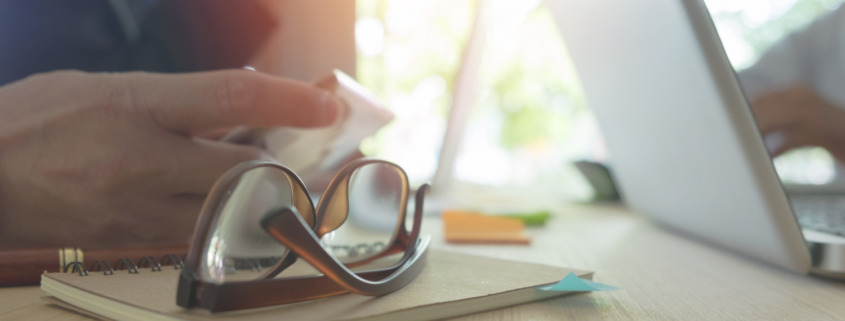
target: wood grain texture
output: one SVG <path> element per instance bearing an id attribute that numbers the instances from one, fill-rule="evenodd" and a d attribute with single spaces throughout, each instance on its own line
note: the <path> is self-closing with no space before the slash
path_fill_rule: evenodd
<path id="1" fill-rule="evenodd" d="M 533 246 L 456 246 L 438 242 L 432 245 L 457 251 L 550 264 L 595 271 L 594 280 L 622 288 L 612 292 L 598 292 L 512 307 L 463 317 L 458 320 L 627 320 L 634 319 L 669 320 L 841 320 L 845 312 L 845 283 L 806 275 L 800 275 L 755 261 L 699 241 L 686 238 L 662 228 L 643 218 L 616 207 L 574 206 L 563 206 L 544 228 L 529 230 Z M 436 219 L 428 219 L 426 228 L 433 240 L 440 240 Z"/>
<path id="2" fill-rule="evenodd" d="M 683 237 L 656 226 L 647 220 L 616 207 L 565 205 L 555 212 L 546 227 L 527 229 L 532 241 L 532 246 L 474 245 L 450 245 L 443 242 L 441 224 L 438 218 L 425 218 L 424 234 L 432 235 L 433 247 L 463 252 L 595 271 L 594 280 L 622 288 L 616 291 L 581 294 L 460 317 L 455 320 L 558 320 L 565 319 L 588 320 L 644 319 L 657 320 L 839 320 L 845 313 L 845 283 L 812 276 L 800 275 L 745 258 L 729 251 Z M 51 306 L 41 300 L 42 292 L 37 287 L 0 288 L 0 319 L 42 320 L 53 319 L 83 320 L 87 317 Z"/>

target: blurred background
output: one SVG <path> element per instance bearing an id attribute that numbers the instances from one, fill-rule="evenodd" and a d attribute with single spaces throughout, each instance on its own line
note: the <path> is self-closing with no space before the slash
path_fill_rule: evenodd
<path id="1" fill-rule="evenodd" d="M 594 192 L 571 163 L 577 160 L 605 161 L 608 157 L 597 125 L 579 86 L 578 79 L 567 57 L 566 48 L 546 7 L 541 0 L 458 1 L 358 0 L 356 4 L 355 38 L 357 54 L 356 77 L 397 115 L 397 119 L 376 136 L 363 143 L 364 154 L 396 161 L 407 170 L 414 184 L 437 179 L 435 173 L 451 173 L 450 189 L 460 189 L 462 197 L 485 197 L 502 201 L 502 196 L 534 195 L 539 200 L 589 201 Z M 843 0 L 706 0 L 731 62 L 737 70 L 750 66 L 765 49 L 787 33 L 801 28 L 820 15 L 839 6 Z M 833 158 L 821 148 L 803 148 L 778 157 L 774 164 L 783 181 L 797 183 L 826 183 L 834 177 Z M 447 154 L 446 168 L 438 168 L 438 160 L 444 156 L 441 151 Z M 448 127 L 451 131 L 444 150 L 443 141 Z M 450 112 L 459 124 L 448 124 Z"/>

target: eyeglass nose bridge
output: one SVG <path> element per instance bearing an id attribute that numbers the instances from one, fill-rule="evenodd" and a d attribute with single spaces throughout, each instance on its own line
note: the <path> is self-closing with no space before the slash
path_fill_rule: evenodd
<path id="1" fill-rule="evenodd" d="M 349 207 L 349 186 L 350 175 L 346 175 L 334 185 L 330 184 L 327 188 L 316 209 L 316 224 L 314 230 L 318 239 L 342 226 L 348 217 Z M 334 179 L 331 183 L 335 183 Z M 323 200 L 326 200 L 324 205 Z"/>

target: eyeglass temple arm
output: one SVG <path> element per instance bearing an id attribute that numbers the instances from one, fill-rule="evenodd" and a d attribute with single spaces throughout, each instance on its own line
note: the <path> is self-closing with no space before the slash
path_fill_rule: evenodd
<path id="1" fill-rule="evenodd" d="M 423 212 L 424 212 L 423 208 L 425 196 L 430 188 L 430 184 L 426 183 L 419 187 L 416 193 L 414 206 L 415 206 L 413 225 L 410 235 L 408 245 L 409 248 L 415 246 L 420 234 L 422 221 Z M 402 226 L 404 231 L 404 223 Z"/>
<path id="2" fill-rule="evenodd" d="M 414 251 L 413 255 L 405 262 L 411 262 L 393 272 L 381 281 L 371 281 L 360 277 L 350 270 L 335 258 L 325 251 L 316 235 L 293 207 L 283 207 L 273 210 L 264 216 L 261 222 L 262 227 L 275 238 L 288 247 L 300 257 L 304 259 L 325 275 L 345 288 L 356 293 L 373 296 L 386 294 L 397 290 L 409 283 L 422 270 L 424 261 L 419 259 L 426 253 L 424 246 L 419 251 L 415 251 L 417 244 L 410 244 L 408 251 Z M 415 214 L 415 222 L 417 228 L 422 216 L 421 211 Z"/>

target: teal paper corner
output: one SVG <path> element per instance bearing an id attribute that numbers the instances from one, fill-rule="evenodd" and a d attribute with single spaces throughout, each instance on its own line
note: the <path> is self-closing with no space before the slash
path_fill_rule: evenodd
<path id="1" fill-rule="evenodd" d="M 609 291 L 619 289 L 616 287 L 588 280 L 580 279 L 574 272 L 570 272 L 559 282 L 553 285 L 540 287 L 541 290 L 548 291 L 569 291 L 573 292 L 594 291 Z"/>

